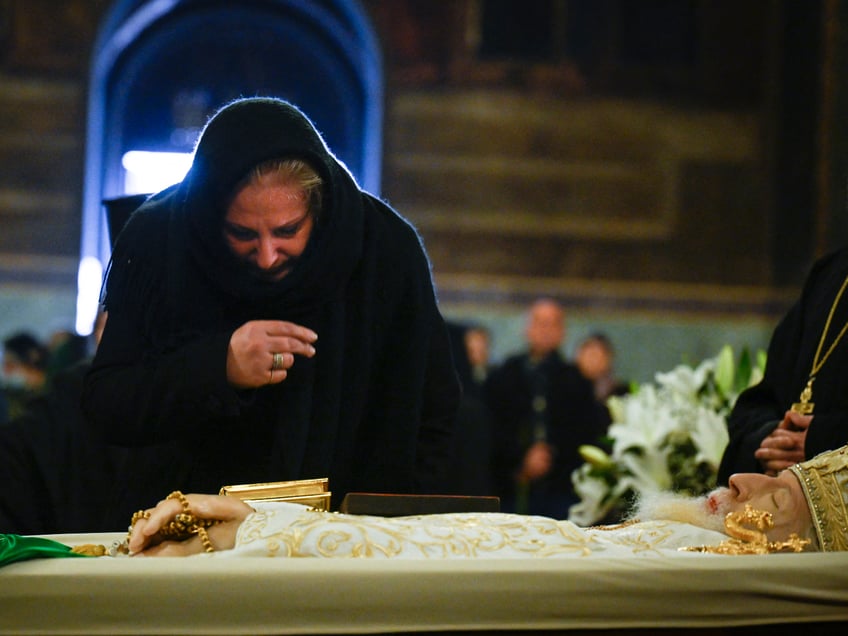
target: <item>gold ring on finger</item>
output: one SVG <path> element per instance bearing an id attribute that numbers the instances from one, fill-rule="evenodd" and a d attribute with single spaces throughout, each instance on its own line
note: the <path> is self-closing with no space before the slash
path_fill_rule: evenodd
<path id="1" fill-rule="evenodd" d="M 277 370 L 282 370 L 284 367 L 284 353 L 273 353 L 272 371 Z"/>

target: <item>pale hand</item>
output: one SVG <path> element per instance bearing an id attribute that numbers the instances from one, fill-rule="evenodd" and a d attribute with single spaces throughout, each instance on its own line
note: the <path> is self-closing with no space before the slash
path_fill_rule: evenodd
<path id="1" fill-rule="evenodd" d="M 161 501 L 153 508 L 146 511 L 150 516 L 138 519 L 132 527 L 128 542 L 129 553 L 134 556 L 186 556 L 203 552 L 204 548 L 199 537 L 195 535 L 186 540 L 178 541 L 162 537 L 158 532 L 178 514 L 183 512 L 182 503 L 177 499 L 166 499 Z M 225 550 L 234 548 L 236 535 L 240 525 L 248 515 L 255 510 L 237 497 L 199 494 L 190 494 L 185 496 L 190 505 L 191 512 L 199 519 L 221 520 L 207 529 L 208 536 L 215 550 Z"/>
<path id="2" fill-rule="evenodd" d="M 280 383 L 286 378 L 288 369 L 295 363 L 295 355 L 310 357 L 315 355 L 314 343 L 317 339 L 317 333 L 307 328 L 287 321 L 258 320 L 247 322 L 234 331 L 230 339 L 227 356 L 227 380 L 232 386 L 242 389 Z M 282 367 L 272 371 L 275 353 L 282 354 Z"/>

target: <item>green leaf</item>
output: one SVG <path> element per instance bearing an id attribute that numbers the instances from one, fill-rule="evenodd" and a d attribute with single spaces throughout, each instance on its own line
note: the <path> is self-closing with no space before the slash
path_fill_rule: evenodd
<path id="1" fill-rule="evenodd" d="M 716 384 L 721 394 L 725 396 L 729 395 L 733 391 L 735 371 L 733 351 L 731 345 L 724 345 L 719 353 L 716 364 L 715 377 Z"/>
<path id="2" fill-rule="evenodd" d="M 740 392 L 749 386 L 753 368 L 750 352 L 746 346 L 742 351 L 736 373 L 735 392 Z"/>
<path id="3" fill-rule="evenodd" d="M 767 354 L 765 350 L 760 349 L 757 353 L 757 368 L 762 371 L 764 371 L 766 366 Z"/>
<path id="4" fill-rule="evenodd" d="M 595 446 L 589 445 L 582 445 L 578 447 L 578 451 L 583 460 L 592 466 L 598 468 L 606 468 L 612 466 L 612 459 L 601 449 Z"/>

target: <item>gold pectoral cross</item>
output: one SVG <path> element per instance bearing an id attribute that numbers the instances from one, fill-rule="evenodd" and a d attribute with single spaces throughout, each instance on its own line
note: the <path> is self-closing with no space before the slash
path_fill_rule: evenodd
<path id="1" fill-rule="evenodd" d="M 810 401 L 812 397 L 812 384 L 815 378 L 816 377 L 811 377 L 802 391 L 800 397 L 800 401 L 792 404 L 791 410 L 802 415 L 808 415 L 813 413 L 814 407 L 814 403 Z"/>

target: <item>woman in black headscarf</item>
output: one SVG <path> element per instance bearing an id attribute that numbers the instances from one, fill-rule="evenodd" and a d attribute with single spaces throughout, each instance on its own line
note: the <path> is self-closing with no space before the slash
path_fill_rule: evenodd
<path id="1" fill-rule="evenodd" d="M 85 387 L 82 407 L 99 434 L 124 447 L 157 445 L 155 453 L 143 452 L 125 477 L 118 495 L 129 511 L 165 491 L 214 492 L 226 484 L 327 477 L 336 503 L 349 491 L 410 493 L 439 491 L 460 392 L 445 329 L 435 298 L 428 257 L 414 228 L 386 204 L 360 189 L 344 166 L 331 153 L 309 120 L 295 106 L 273 98 L 250 98 L 228 104 L 211 119 L 200 137 L 191 169 L 182 182 L 152 197 L 131 217 L 114 250 L 104 289 L 104 305 L 110 316 Z M 281 159 L 296 159 L 313 170 L 322 185 L 285 200 L 305 211 L 268 228 L 251 206 L 268 204 L 262 189 L 269 176 L 256 175 L 256 168 Z M 300 245 L 292 254 L 277 245 L 292 243 Z"/>

